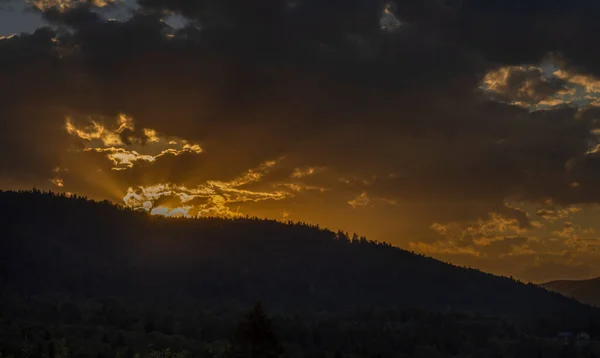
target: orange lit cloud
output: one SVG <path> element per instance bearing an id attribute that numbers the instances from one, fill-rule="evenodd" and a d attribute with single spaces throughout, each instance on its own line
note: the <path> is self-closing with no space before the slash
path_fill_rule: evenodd
<path id="1" fill-rule="evenodd" d="M 141 161 L 149 163 L 155 162 L 160 156 L 170 155 L 177 156 L 184 153 L 191 153 L 198 154 L 202 152 L 202 150 L 198 145 L 191 146 L 186 144 L 180 149 L 171 148 L 163 150 L 159 154 L 155 155 L 141 154 L 134 150 L 129 150 L 122 148 L 108 147 L 110 148 L 87 148 L 86 151 L 94 151 L 100 153 L 106 153 L 107 157 L 114 163 L 115 167 L 111 168 L 114 170 L 124 170 L 133 167 L 135 163 Z"/>
<path id="2" fill-rule="evenodd" d="M 559 69 L 553 73 L 554 76 L 570 83 L 583 87 L 587 93 L 600 93 L 600 79 L 592 75 L 586 74 L 580 74 L 566 70 Z"/>
<path id="3" fill-rule="evenodd" d="M 348 203 L 351 207 L 355 209 L 357 208 L 364 207 L 368 206 L 370 202 L 370 198 L 366 192 L 363 192 L 352 200 L 348 201 Z"/>
<path id="4" fill-rule="evenodd" d="M 190 144 L 185 140 L 169 138 L 161 138 L 154 129 L 143 128 L 143 137 L 137 137 L 126 133 L 132 133 L 135 129 L 134 121 L 131 117 L 121 114 L 116 118 L 116 125 L 112 128 L 92 119 L 89 124 L 82 128 L 76 127 L 71 118 L 67 117 L 65 128 L 68 133 L 85 141 L 88 147 L 83 150 L 90 152 L 104 153 L 114 164 L 113 170 L 123 170 L 131 168 L 138 162 L 154 163 L 159 157 L 168 155 L 177 156 L 185 153 L 200 154 L 204 150 L 197 144 Z M 155 154 L 143 154 L 138 151 L 130 148 L 137 145 L 140 150 L 153 150 Z"/>
<path id="5" fill-rule="evenodd" d="M 545 76 L 541 68 L 533 66 L 507 66 L 488 72 L 483 79 L 483 87 L 494 99 L 516 105 L 527 107 L 540 104 L 551 105 L 556 105 L 565 102 L 559 97 L 570 92 L 570 90 L 564 86 L 564 82 L 560 78 L 549 76 Z"/>
<path id="6" fill-rule="evenodd" d="M 25 0 L 29 3 L 34 7 L 38 9 L 43 11 L 52 8 L 56 8 L 62 11 L 66 10 L 77 4 L 88 4 L 92 6 L 100 8 L 108 6 L 119 2 L 119 0 Z"/>
<path id="7" fill-rule="evenodd" d="M 286 188 L 294 192 L 312 191 L 323 192 L 328 191 L 329 189 L 317 186 L 304 184 L 302 183 L 282 183 L 280 184 L 274 184 L 275 187 L 281 187 Z"/>
<path id="8" fill-rule="evenodd" d="M 326 168 L 320 167 L 308 167 L 303 169 L 299 168 L 295 168 L 292 174 L 293 179 L 294 178 L 302 178 L 307 177 L 326 170 Z"/>
<path id="9" fill-rule="evenodd" d="M 162 184 L 147 186 L 140 186 L 136 188 L 129 188 L 127 194 L 123 199 L 125 204 L 133 208 L 145 210 L 157 215 L 174 216 L 213 216 L 234 217 L 244 215 L 233 207 L 237 204 L 247 202 L 256 202 L 268 200 L 281 200 L 292 195 L 284 191 L 254 191 L 243 189 L 245 185 L 259 181 L 276 162 L 268 162 L 255 169 L 248 171 L 242 175 L 228 182 L 220 181 L 209 181 L 194 188 L 188 188 L 182 185 Z M 170 206 L 156 205 L 163 198 L 177 199 Z"/>
<path id="10" fill-rule="evenodd" d="M 557 208 L 544 208 L 537 211 L 535 214 L 545 219 L 550 221 L 554 221 L 567 218 L 571 216 L 572 214 L 580 212 L 582 209 L 578 207 L 570 206 L 571 207 Z"/>
<path id="11" fill-rule="evenodd" d="M 100 140 L 104 146 L 124 145 L 121 135 L 125 130 L 134 130 L 133 118 L 120 114 L 116 120 L 116 128 L 112 129 L 112 130 L 106 127 L 98 121 L 90 120 L 88 125 L 83 128 L 77 128 L 74 124 L 72 118 L 67 117 L 65 127 L 68 133 L 87 141 Z"/>

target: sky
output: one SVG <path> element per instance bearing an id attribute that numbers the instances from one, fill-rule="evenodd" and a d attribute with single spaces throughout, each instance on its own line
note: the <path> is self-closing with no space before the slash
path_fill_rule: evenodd
<path id="1" fill-rule="evenodd" d="M 87 196 L 166 216 L 254 216 L 305 222 L 356 233 L 449 262 L 533 282 L 600 277 L 600 48 L 594 45 L 600 26 L 594 15 L 600 12 L 600 2 L 589 0 L 205 0 L 0 0 L 0 188 L 7 190 L 38 188 Z"/>

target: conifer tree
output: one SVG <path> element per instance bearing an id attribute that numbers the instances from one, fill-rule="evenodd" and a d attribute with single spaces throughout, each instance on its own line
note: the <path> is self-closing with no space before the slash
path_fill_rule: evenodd
<path id="1" fill-rule="evenodd" d="M 241 358 L 275 358 L 281 356 L 282 350 L 275 333 L 271 319 L 266 314 L 263 309 L 261 304 L 257 303 L 254 307 L 246 316 L 243 321 L 239 324 L 234 341 L 234 356 Z"/>

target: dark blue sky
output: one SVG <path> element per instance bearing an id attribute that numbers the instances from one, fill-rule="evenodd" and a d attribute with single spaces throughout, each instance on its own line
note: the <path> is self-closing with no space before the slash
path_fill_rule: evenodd
<path id="1" fill-rule="evenodd" d="M 20 2 L 16 2 L 9 6 L 5 5 L 0 8 L 0 36 L 4 36 L 16 33 L 26 32 L 30 32 L 40 27 L 43 23 L 39 14 L 28 11 L 24 11 L 25 4 Z"/>
<path id="2" fill-rule="evenodd" d="M 45 25 L 39 13 L 26 9 L 26 2 L 23 0 L 19 1 L 13 0 L 8 1 L 9 5 L 4 4 L 0 1 L 0 36 L 6 36 L 14 34 L 19 34 L 23 32 L 32 32 Z M 130 12 L 135 6 L 133 1 L 119 2 L 119 6 L 108 9 L 97 9 L 107 17 L 119 19 L 125 19 L 129 17 Z M 179 16 L 174 15 L 166 18 L 166 22 L 170 25 L 176 27 L 182 26 L 184 22 L 183 18 Z"/>

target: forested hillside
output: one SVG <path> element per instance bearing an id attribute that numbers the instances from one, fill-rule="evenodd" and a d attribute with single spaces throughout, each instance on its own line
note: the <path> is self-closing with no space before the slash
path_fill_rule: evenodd
<path id="1" fill-rule="evenodd" d="M 171 219 L 151 216 L 103 202 L 93 202 L 84 198 L 33 192 L 0 192 L 0 286 L 2 307 L 0 345 L 6 352 L 18 355 L 24 345 L 41 354 L 57 344 L 66 345 L 83 357 L 98 354 L 133 354 L 133 350 L 173 348 L 214 355 L 227 351 L 236 326 L 245 312 L 259 301 L 274 318 L 275 329 L 288 355 L 345 353 L 361 356 L 380 354 L 387 356 L 411 356 L 418 349 L 450 356 L 490 350 L 517 352 L 562 352 L 563 346 L 541 341 L 554 337 L 559 330 L 586 330 L 595 335 L 597 310 L 535 286 L 465 268 L 457 267 L 384 244 L 300 223 L 284 223 L 255 219 Z"/>

